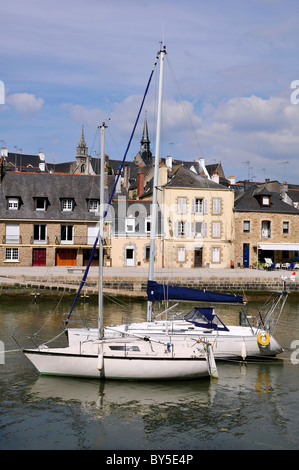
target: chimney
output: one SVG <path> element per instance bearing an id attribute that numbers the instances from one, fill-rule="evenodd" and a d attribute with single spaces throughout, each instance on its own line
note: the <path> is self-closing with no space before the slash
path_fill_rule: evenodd
<path id="1" fill-rule="evenodd" d="M 1 158 L 4 158 L 2 157 L 7 158 L 8 156 L 8 152 L 6 147 L 2 147 L 1 150 Z"/>
<path id="2" fill-rule="evenodd" d="M 172 158 L 171 156 L 167 156 L 166 159 L 166 165 L 168 170 L 171 171 L 172 169 Z"/>
<path id="3" fill-rule="evenodd" d="M 205 177 L 206 176 L 209 179 L 211 179 L 209 174 L 206 168 L 205 163 L 205 159 L 203 158 L 199 158 L 198 161 L 200 169 L 200 172 L 203 172 Z"/>
<path id="4" fill-rule="evenodd" d="M 212 181 L 218 184 L 219 184 L 219 176 L 217 172 L 215 172 L 212 176 Z"/>
<path id="5" fill-rule="evenodd" d="M 137 197 L 140 197 L 144 192 L 144 170 L 141 164 L 138 171 L 137 180 Z"/>
<path id="6" fill-rule="evenodd" d="M 234 176 L 230 176 L 228 179 L 230 183 L 231 184 L 235 184 L 235 177 Z"/>
<path id="7" fill-rule="evenodd" d="M 124 178 L 123 185 L 124 189 L 128 189 L 129 185 L 130 169 L 128 164 L 125 164 L 124 169 Z"/>

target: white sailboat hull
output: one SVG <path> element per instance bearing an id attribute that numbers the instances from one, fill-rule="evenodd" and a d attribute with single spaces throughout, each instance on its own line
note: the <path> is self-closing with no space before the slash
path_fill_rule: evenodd
<path id="1" fill-rule="evenodd" d="M 121 325 L 114 327 L 105 328 L 104 335 L 106 338 L 119 337 L 126 335 L 134 334 L 142 336 L 150 335 L 152 337 L 161 337 L 167 333 L 173 338 L 177 336 L 208 340 L 213 345 L 213 352 L 215 359 L 243 358 L 241 359 L 272 357 L 284 352 L 282 348 L 273 336 L 269 334 L 269 343 L 265 345 L 259 343 L 258 338 L 259 330 L 241 326 L 228 326 L 229 331 L 208 331 L 192 325 L 182 319 L 181 321 L 169 322 L 162 321 L 133 323 L 129 325 Z M 72 328 L 68 330 L 69 344 L 73 344 L 79 341 L 95 338 L 97 331 L 96 329 Z"/>
<path id="2" fill-rule="evenodd" d="M 168 350 L 166 344 L 154 344 L 150 342 L 141 340 L 125 342 L 121 346 L 118 338 L 115 342 L 106 342 L 93 341 L 82 344 L 73 345 L 66 348 L 47 348 L 27 349 L 23 351 L 26 356 L 42 375 L 51 375 L 70 376 L 103 379 L 130 380 L 164 380 L 195 379 L 211 376 L 210 364 L 203 348 L 194 342 L 175 343 Z M 111 346 L 116 348 L 115 352 L 111 352 Z"/>

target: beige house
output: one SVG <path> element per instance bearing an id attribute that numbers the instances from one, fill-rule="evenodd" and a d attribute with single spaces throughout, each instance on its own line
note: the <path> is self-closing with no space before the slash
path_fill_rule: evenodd
<path id="1" fill-rule="evenodd" d="M 163 257 L 165 267 L 197 268 L 195 267 L 229 268 L 233 259 L 233 244 L 234 240 L 233 219 L 234 192 L 218 183 L 217 174 L 213 179 L 202 176 L 182 165 L 168 179 L 166 166 L 160 166 L 160 178 L 158 195 L 159 205 L 162 213 L 163 229 L 162 245 Z"/>

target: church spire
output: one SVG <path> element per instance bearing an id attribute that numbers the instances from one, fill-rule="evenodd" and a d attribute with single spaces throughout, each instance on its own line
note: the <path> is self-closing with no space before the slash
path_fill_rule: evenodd
<path id="1" fill-rule="evenodd" d="M 148 164 L 152 162 L 152 154 L 150 148 L 150 142 L 148 132 L 147 117 L 145 112 L 145 115 L 144 124 L 142 138 L 140 142 L 141 143 L 140 152 L 139 152 L 145 164 Z"/>
<path id="2" fill-rule="evenodd" d="M 84 136 L 84 126 L 82 125 L 81 137 L 80 141 L 78 145 L 78 147 L 82 147 L 80 148 L 86 147 L 86 144 Z"/>

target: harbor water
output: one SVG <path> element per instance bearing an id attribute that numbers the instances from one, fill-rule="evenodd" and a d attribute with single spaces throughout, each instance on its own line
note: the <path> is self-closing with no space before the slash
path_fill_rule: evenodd
<path id="1" fill-rule="evenodd" d="M 1 425 L 0 450 L 91 450 L 146 451 L 252 450 L 291 450 L 299 448 L 299 362 L 299 298 L 289 298 L 281 317 L 275 336 L 285 350 L 278 360 L 248 363 L 218 361 L 219 379 L 175 382 L 130 382 L 86 380 L 73 378 L 41 377 L 19 349 L 12 336 L 16 332 L 20 343 L 27 341 L 26 335 L 38 331 L 38 335 L 46 339 L 61 333 L 61 316 L 70 308 L 71 300 L 63 299 L 59 304 L 53 299 L 44 299 L 40 296 L 36 301 L 8 299 L 0 302 L 1 345 L 4 350 L 0 366 Z M 105 324 L 117 324 L 124 321 L 145 320 L 146 305 L 144 301 L 130 300 L 119 304 L 112 300 L 105 300 Z M 85 301 L 81 299 L 75 309 L 90 322 L 96 322 L 97 314 L 96 301 Z M 238 307 L 220 307 L 222 320 L 227 324 L 238 324 Z M 262 302 L 250 301 L 247 312 L 253 316 Z"/>

